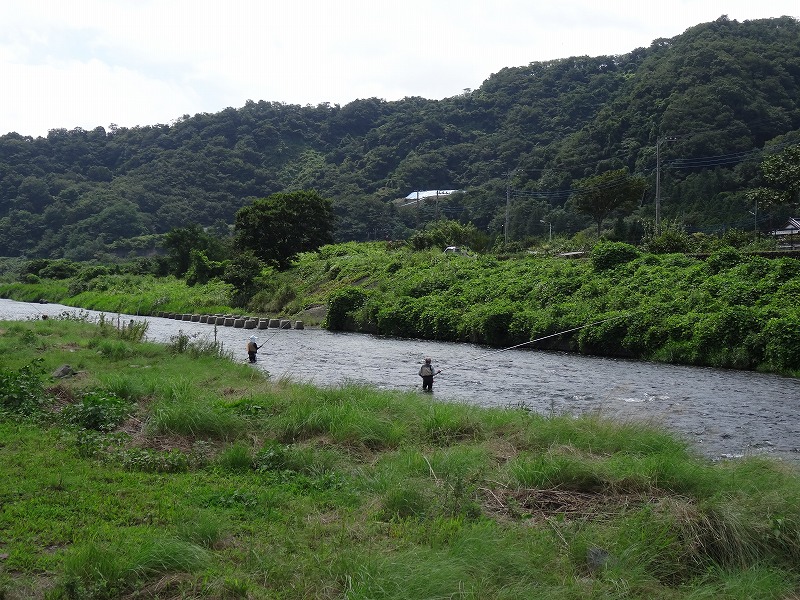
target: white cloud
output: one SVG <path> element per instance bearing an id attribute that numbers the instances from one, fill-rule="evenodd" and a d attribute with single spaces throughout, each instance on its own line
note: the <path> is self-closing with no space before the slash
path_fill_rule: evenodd
<path id="1" fill-rule="evenodd" d="M 492 73 L 504 68 L 577 55 L 621 54 L 649 44 L 655 38 L 676 36 L 689 27 L 727 15 L 732 19 L 768 18 L 796 13 L 795 0 L 774 0 L 757 3 L 741 0 L 678 0 L 657 4 L 609 0 L 562 0 L 556 4 L 521 0 L 405 0 L 402 4 L 361 0 L 281 2 L 255 0 L 28 0 L 0 5 L 0 61 L 6 93 L 0 96 L 0 133 L 15 131 L 27 135 L 46 135 L 47 129 L 117 125 L 126 126 L 168 123 L 182 115 L 240 106 L 248 99 L 305 104 L 340 103 L 371 96 L 392 100 L 408 96 L 444 98 L 478 86 Z"/>

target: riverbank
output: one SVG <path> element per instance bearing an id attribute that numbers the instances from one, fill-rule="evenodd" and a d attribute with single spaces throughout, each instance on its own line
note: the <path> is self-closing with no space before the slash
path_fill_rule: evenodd
<path id="1" fill-rule="evenodd" d="M 423 394 L 382 391 L 352 384 L 325 389 L 273 379 L 247 365 L 233 363 L 212 344 L 183 340 L 164 345 L 137 342 L 143 331 L 55 318 L 0 324 L 2 411 L 0 418 L 0 480 L 12 482 L 3 492 L 0 588 L 5 598 L 114 598 L 132 594 L 221 598 L 358 598 L 504 597 L 599 598 L 631 598 L 750 597 L 783 599 L 800 585 L 794 566 L 800 556 L 800 478 L 788 465 L 754 458 L 716 464 L 700 458 L 675 438 L 651 427 L 590 417 L 545 417 L 520 409 L 489 409 L 435 401 Z M 65 363 L 71 366 L 66 377 L 54 380 L 50 374 Z"/>
<path id="2" fill-rule="evenodd" d="M 226 326 L 181 319 L 112 314 L 51 304 L 33 304 L 0 299 L 0 320 L 26 320 L 70 314 L 95 322 L 112 322 L 120 327 L 132 320 L 147 323 L 147 340 L 167 344 L 182 336 L 191 340 L 218 343 L 238 359 L 246 362 L 245 345 L 252 334 L 262 348 L 254 367 L 276 377 L 326 387 L 353 383 L 391 390 L 408 391 L 419 388 L 420 380 L 417 374 L 424 357 L 432 356 L 438 369 L 445 369 L 435 386 L 436 399 L 492 407 L 516 406 L 544 415 L 597 415 L 617 420 L 653 423 L 679 435 L 710 460 L 764 454 L 792 462 L 800 462 L 800 405 L 795 401 L 800 393 L 800 380 L 769 374 L 587 356 L 575 353 L 532 351 L 525 348 L 499 351 L 482 345 L 384 337 L 310 327 L 302 329 L 248 329 Z"/>
<path id="3" fill-rule="evenodd" d="M 463 256 L 434 250 L 418 251 L 375 243 L 350 243 L 327 246 L 300 256 L 287 271 L 266 270 L 250 284 L 254 291 L 246 307 L 232 308 L 233 287 L 217 281 L 190 287 L 182 280 L 127 273 L 112 274 L 89 266 L 63 281 L 23 276 L 25 283 L 0 283 L 0 296 L 22 300 L 44 299 L 84 308 L 149 316 L 159 311 L 178 313 L 227 313 L 300 319 L 313 324 L 311 314 L 331 330 L 373 333 L 383 336 L 484 344 L 499 348 L 527 343 L 530 348 L 573 352 L 582 354 L 800 376 L 800 260 L 786 257 L 769 259 L 726 247 L 702 259 L 680 254 L 648 254 L 626 244 L 597 243 L 588 259 L 572 260 L 537 255 Z"/>

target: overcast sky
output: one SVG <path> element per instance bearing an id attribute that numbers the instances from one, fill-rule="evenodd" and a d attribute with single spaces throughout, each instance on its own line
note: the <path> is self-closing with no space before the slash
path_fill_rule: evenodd
<path id="1" fill-rule="evenodd" d="M 503 68 L 578 55 L 623 54 L 661 38 L 673 37 L 698 24 L 715 20 L 723 14 L 738 21 L 787 15 L 800 17 L 798 0 L 673 0 L 657 2 L 634 0 L 407 0 L 400 2 L 369 0 L 0 0 L 0 63 L 3 91 L 0 95 L 0 134 L 15 131 L 23 135 L 46 136 L 49 129 L 169 124 L 181 116 L 241 107 L 249 99 L 313 105 L 325 102 L 342 105 L 359 98 L 376 97 L 392 101 L 411 95 L 440 100 L 479 87 L 486 78 Z"/>

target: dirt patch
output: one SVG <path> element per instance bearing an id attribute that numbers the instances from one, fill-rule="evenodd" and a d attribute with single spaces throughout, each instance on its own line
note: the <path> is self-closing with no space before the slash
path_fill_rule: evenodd
<path id="1" fill-rule="evenodd" d="M 194 594 L 196 590 L 195 579 L 192 575 L 183 573 L 165 575 L 158 580 L 148 584 L 132 592 L 121 597 L 122 600 L 131 600 L 141 598 L 162 598 L 165 600 L 170 600 L 191 597 L 199 597 Z"/>
<path id="2" fill-rule="evenodd" d="M 532 524 L 538 524 L 551 518 L 556 517 L 569 521 L 585 520 L 596 521 L 608 520 L 630 509 L 650 504 L 657 504 L 660 500 L 651 494 L 633 493 L 617 493 L 609 491 L 595 493 L 561 489 L 523 489 L 515 490 L 482 488 L 482 503 L 486 512 L 499 520 L 513 520 L 526 519 Z"/>
<path id="3" fill-rule="evenodd" d="M 46 388 L 46 392 L 53 398 L 53 402 L 50 408 L 52 411 L 58 413 L 66 406 L 70 404 L 74 404 L 76 401 L 73 391 L 69 388 L 60 384 L 58 384 L 53 386 Z"/>
<path id="4" fill-rule="evenodd" d="M 298 313 L 298 317 L 307 317 L 320 322 L 324 320 L 327 315 L 328 309 L 327 305 L 322 304 L 312 306 Z"/>

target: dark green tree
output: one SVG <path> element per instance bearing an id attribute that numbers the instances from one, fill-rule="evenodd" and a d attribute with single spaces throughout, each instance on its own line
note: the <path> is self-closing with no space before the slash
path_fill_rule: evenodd
<path id="1" fill-rule="evenodd" d="M 747 191 L 746 198 L 751 204 L 756 206 L 756 211 L 770 211 L 780 206 L 788 207 L 800 199 L 800 143 L 799 145 L 790 146 L 779 153 L 766 156 L 760 165 L 763 176 L 769 187 L 757 187 Z"/>
<path id="2" fill-rule="evenodd" d="M 797 200 L 800 195 L 800 143 L 786 148 L 780 153 L 766 157 L 761 166 L 765 179 L 777 190 L 783 193 L 789 202 Z"/>
<path id="3" fill-rule="evenodd" d="M 200 251 L 208 261 L 219 261 L 226 258 L 226 252 L 222 243 L 215 237 L 209 234 L 198 224 L 183 228 L 176 228 L 165 234 L 162 244 L 167 253 L 166 264 L 168 272 L 178 277 L 184 276 L 192 265 L 192 251 Z"/>
<path id="4" fill-rule="evenodd" d="M 202 284 L 209 282 L 212 278 L 221 277 L 224 275 L 228 261 L 213 261 L 209 259 L 204 251 L 193 249 L 190 254 L 190 265 L 186 273 L 186 282 L 189 285 Z"/>
<path id="5" fill-rule="evenodd" d="M 646 185 L 645 180 L 640 177 L 630 175 L 626 169 L 616 169 L 596 176 L 585 178 L 576 184 L 576 192 L 573 196 L 572 200 L 575 210 L 591 217 L 597 225 L 598 237 L 600 234 L 603 220 L 615 211 L 625 212 L 632 211 L 636 206 L 641 198 Z"/>
<path id="6" fill-rule="evenodd" d="M 232 301 L 234 306 L 246 307 L 251 297 L 256 293 L 258 286 L 258 280 L 265 266 L 262 261 L 249 251 L 245 251 L 234 256 L 231 260 L 226 263 L 224 273 L 222 277 L 223 281 L 232 285 L 235 289 Z"/>
<path id="7" fill-rule="evenodd" d="M 298 191 L 294 192 L 274 194 L 266 198 L 256 200 L 249 206 L 244 207 L 237 212 L 235 222 L 235 243 L 239 250 L 250 251 L 261 260 L 284 269 L 299 252 L 314 250 L 323 245 L 333 242 L 333 215 L 332 202 L 322 197 L 315 191 Z"/>

